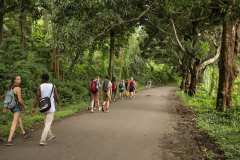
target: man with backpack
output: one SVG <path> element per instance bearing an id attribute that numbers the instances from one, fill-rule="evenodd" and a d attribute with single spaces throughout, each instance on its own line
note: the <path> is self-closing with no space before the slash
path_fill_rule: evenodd
<path id="1" fill-rule="evenodd" d="M 110 80 L 109 81 L 108 76 L 106 76 L 105 81 L 104 79 L 102 90 L 103 88 L 103 102 L 104 100 L 103 105 L 103 111 L 105 112 L 109 112 L 109 108 L 111 99 L 112 89 L 112 84 Z"/>
<path id="2" fill-rule="evenodd" d="M 91 104 L 90 108 L 92 113 L 94 112 L 94 106 L 98 108 L 100 111 L 101 109 L 99 106 L 99 96 L 100 82 L 99 77 L 98 77 L 94 79 L 90 82 L 89 91 L 90 89 L 91 99 Z"/>
<path id="3" fill-rule="evenodd" d="M 123 99 L 125 88 L 125 81 L 123 80 L 121 80 L 119 84 L 119 88 L 118 86 L 119 90 L 119 94 L 121 101 Z"/>
<path id="4" fill-rule="evenodd" d="M 40 112 L 44 114 L 44 128 L 42 132 L 40 143 L 40 146 L 46 146 L 48 141 L 52 140 L 56 138 L 54 134 L 52 133 L 51 128 L 52 123 L 54 119 L 54 114 L 56 110 L 56 102 L 57 104 L 59 102 L 59 98 L 57 90 L 54 84 L 50 83 L 49 80 L 49 75 L 47 74 L 43 74 L 41 78 L 42 80 L 42 82 L 37 91 L 37 101 L 39 105 L 39 108 Z M 33 114 L 35 111 L 36 106 L 34 106 Z"/>

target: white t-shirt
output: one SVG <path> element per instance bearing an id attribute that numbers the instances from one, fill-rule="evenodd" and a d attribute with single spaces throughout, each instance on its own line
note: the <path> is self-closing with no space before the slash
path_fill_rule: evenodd
<path id="1" fill-rule="evenodd" d="M 108 88 L 109 95 L 111 93 L 112 87 L 112 83 L 113 82 L 109 81 L 108 86 L 109 90 Z"/>
<path id="2" fill-rule="evenodd" d="M 48 97 L 50 96 L 52 90 L 53 84 L 51 83 L 43 83 L 40 85 L 41 97 L 41 98 Z M 51 107 L 49 111 L 48 112 L 52 113 L 56 111 L 56 108 L 54 96 L 54 89 L 51 96 L 50 98 L 51 100 Z"/>

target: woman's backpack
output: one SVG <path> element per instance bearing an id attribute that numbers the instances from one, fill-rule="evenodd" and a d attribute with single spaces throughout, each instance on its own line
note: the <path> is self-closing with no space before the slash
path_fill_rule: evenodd
<path id="1" fill-rule="evenodd" d="M 40 99 L 39 104 L 39 111 L 42 113 L 44 113 L 50 110 L 51 106 L 51 97 L 54 90 L 54 86 L 53 84 L 51 92 L 49 96 L 50 97 L 44 97 Z M 41 89 L 40 92 L 41 94 Z"/>
<path id="2" fill-rule="evenodd" d="M 119 87 L 122 91 L 124 88 L 124 84 L 122 82 L 119 84 Z"/>
<path id="3" fill-rule="evenodd" d="M 133 89 L 135 88 L 135 84 L 134 81 L 130 81 L 130 88 L 134 88 Z"/>
<path id="4" fill-rule="evenodd" d="M 96 93 L 98 90 L 98 82 L 95 80 L 94 80 L 91 82 L 90 89 L 92 93 Z"/>
<path id="5" fill-rule="evenodd" d="M 108 92 L 109 88 L 109 80 L 104 80 L 103 85 L 103 90 L 104 92 Z"/>
<path id="6" fill-rule="evenodd" d="M 116 83 L 113 83 L 112 86 L 112 90 L 113 92 L 117 91 L 117 87 Z"/>
<path id="7" fill-rule="evenodd" d="M 9 109 L 13 109 L 17 104 L 14 93 L 14 91 L 15 90 L 12 89 L 8 90 L 5 96 L 4 103 L 4 107 L 8 108 Z"/>

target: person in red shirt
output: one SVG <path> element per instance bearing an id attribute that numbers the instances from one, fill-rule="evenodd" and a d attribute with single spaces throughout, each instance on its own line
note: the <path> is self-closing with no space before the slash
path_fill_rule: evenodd
<path id="1" fill-rule="evenodd" d="M 112 80 L 112 98 L 114 102 L 116 102 L 117 88 L 117 84 L 115 78 Z"/>
<path id="2" fill-rule="evenodd" d="M 94 112 L 94 106 L 100 110 L 101 110 L 99 102 L 99 96 L 100 82 L 99 77 L 97 77 L 91 81 L 89 85 L 89 90 L 91 94 L 91 107 L 90 105 L 91 112 Z"/>
<path id="3" fill-rule="evenodd" d="M 130 92 L 130 97 L 131 99 L 134 98 L 136 86 L 136 82 L 134 80 L 132 76 L 131 79 L 128 84 L 129 94 Z"/>

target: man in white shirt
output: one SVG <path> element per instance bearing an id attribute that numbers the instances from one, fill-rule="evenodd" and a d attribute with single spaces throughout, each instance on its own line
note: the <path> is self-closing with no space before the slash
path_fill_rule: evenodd
<path id="1" fill-rule="evenodd" d="M 37 95 L 38 103 L 40 99 L 45 97 L 49 97 L 51 102 L 51 107 L 48 111 L 44 113 L 45 118 L 44 119 L 44 128 L 42 132 L 40 143 L 41 146 L 43 146 L 47 145 L 47 141 L 48 141 L 52 140 L 56 138 L 54 134 L 52 133 L 51 128 L 52 123 L 54 119 L 54 114 L 56 110 L 56 101 L 58 104 L 59 97 L 55 85 L 49 82 L 49 75 L 47 74 L 43 74 L 41 78 L 42 78 L 42 82 L 37 92 Z"/>

